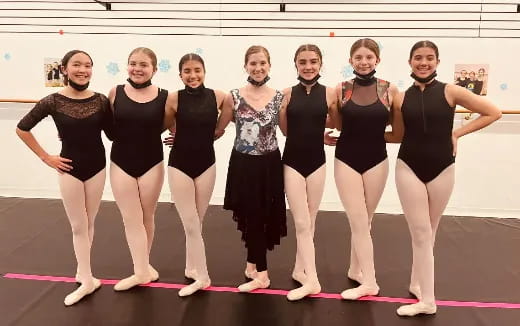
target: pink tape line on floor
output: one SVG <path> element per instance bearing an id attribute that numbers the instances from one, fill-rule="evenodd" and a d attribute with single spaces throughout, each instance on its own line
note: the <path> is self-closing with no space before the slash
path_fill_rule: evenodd
<path id="1" fill-rule="evenodd" d="M 520 309 L 520 303 L 481 302 L 471 301 L 462 301 L 436 300 L 437 306 L 462 307 L 492 308 L 513 309 Z M 66 277 L 38 275 L 7 273 L 3 278 L 30 280 L 73 283 L 77 281 L 74 278 Z M 367 296 L 359 299 L 361 301 L 385 302 L 396 303 L 414 303 L 418 300 L 407 298 L 388 297 L 380 296 Z M 185 284 L 166 283 L 156 282 L 140 285 L 142 286 L 156 288 L 179 289 L 187 285 Z M 287 295 L 288 291 L 284 290 L 266 289 L 258 289 L 251 293 L 260 294 L 279 295 L 283 296 Z M 236 287 L 226 287 L 212 286 L 205 289 L 205 291 L 222 292 L 239 292 Z M 314 298 L 337 299 L 341 299 L 340 294 L 328 293 L 318 293 L 320 294 L 310 296 Z M 118 280 L 101 280 L 102 284 L 112 285 L 118 282 Z"/>

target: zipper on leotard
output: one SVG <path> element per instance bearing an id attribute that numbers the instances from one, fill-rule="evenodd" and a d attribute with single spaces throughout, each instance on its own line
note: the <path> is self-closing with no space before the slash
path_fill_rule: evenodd
<path id="1" fill-rule="evenodd" d="M 421 93 L 421 107 L 422 113 L 423 127 L 423 131 L 425 135 L 427 132 L 427 124 L 425 115 L 424 102 L 424 90 L 422 90 Z"/>

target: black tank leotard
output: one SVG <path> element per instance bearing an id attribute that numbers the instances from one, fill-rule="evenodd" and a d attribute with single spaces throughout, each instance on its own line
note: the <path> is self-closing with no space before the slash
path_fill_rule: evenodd
<path id="1" fill-rule="evenodd" d="M 142 176 L 151 168 L 163 160 L 163 150 L 161 136 L 163 129 L 163 124 L 166 100 L 168 93 L 165 89 L 159 89 L 157 97 L 150 102 L 142 103 L 136 102 L 129 98 L 124 90 L 124 85 L 117 85 L 114 103 L 114 140 L 111 152 L 111 160 L 129 175 L 135 178 Z"/>
<path id="2" fill-rule="evenodd" d="M 386 81 L 378 79 L 375 82 L 367 86 L 358 85 L 355 81 L 351 82 L 343 82 L 343 97 L 340 110 L 342 118 L 342 130 L 336 146 L 335 157 L 340 160 L 359 173 L 362 174 L 383 161 L 387 158 L 386 143 L 384 137 L 385 129 L 389 119 L 389 111 L 388 106 L 382 103 L 388 103 L 388 96 L 387 91 L 390 84 Z M 352 100 L 352 94 L 361 91 L 369 97 L 371 104 L 365 105 L 359 105 Z"/>
<path id="3" fill-rule="evenodd" d="M 24 116 L 18 124 L 18 128 L 25 131 L 29 131 L 39 122 L 48 115 L 52 116 L 58 130 L 63 145 L 59 156 L 73 160 L 69 164 L 74 168 L 67 173 L 84 182 L 92 177 L 105 168 L 106 164 L 105 150 L 101 138 L 101 130 L 104 129 L 107 136 L 111 138 L 112 115 L 108 100 L 104 95 L 97 93 L 86 99 L 72 99 L 58 93 L 54 93 L 40 100 L 31 111 Z"/>
<path id="4" fill-rule="evenodd" d="M 326 95 L 326 87 L 317 83 L 311 89 L 310 93 L 307 95 L 305 86 L 301 84 L 292 87 L 290 101 L 287 107 L 287 136 L 282 159 L 283 163 L 294 169 L 305 178 L 311 174 L 325 163 L 325 157 L 323 137 L 328 109 Z"/>
<path id="5" fill-rule="evenodd" d="M 215 163 L 215 154 L 213 145 L 215 129 L 217 121 L 218 113 L 215 94 L 213 90 L 204 88 L 196 93 L 190 93 L 186 90 L 180 90 L 178 93 L 178 106 L 176 116 L 176 122 L 175 141 L 169 156 L 169 165 L 178 169 L 193 179 L 198 177 L 211 166 Z"/>
<path id="6" fill-rule="evenodd" d="M 401 110 L 403 117 L 405 129 L 404 137 L 398 153 L 398 158 L 405 162 L 422 182 L 426 183 L 431 181 L 446 168 L 455 162 L 453 154 L 452 133 L 454 118 L 454 107 L 450 107 L 445 96 L 445 90 L 446 84 L 433 80 L 423 91 L 417 86 L 412 86 L 406 91 Z"/>

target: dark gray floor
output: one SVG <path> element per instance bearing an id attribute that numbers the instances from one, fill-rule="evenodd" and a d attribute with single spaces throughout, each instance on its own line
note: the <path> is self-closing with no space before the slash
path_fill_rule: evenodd
<path id="1" fill-rule="evenodd" d="M 63 297 L 75 288 L 75 284 L 0 278 L 0 325 L 360 325 L 443 325 L 485 325 L 520 326 L 520 309 L 472 308 L 440 307 L 437 315 L 403 319 L 394 314 L 399 303 L 349 302 L 331 299 L 307 299 L 294 303 L 289 302 L 282 296 L 272 295 L 202 292 L 188 298 L 178 298 L 176 289 L 140 288 L 123 293 L 116 293 L 107 285 L 75 306 L 66 308 L 63 304 Z M 520 221 L 513 219 L 454 217 L 447 216 L 442 220 L 437 239 L 436 258 L 436 292 L 438 300 L 449 300 L 520 303 Z M 63 276 L 74 276 L 75 268 L 70 228 L 59 200 L 0 198 L 0 274 L 17 273 Z M 374 243 L 377 275 L 382 296 L 409 298 L 407 289 L 411 260 L 410 238 L 403 216 L 381 214 L 375 217 L 372 232 Z M 208 211 L 204 225 L 204 231 L 210 275 L 214 286 L 236 286 L 244 281 L 245 250 L 229 213 L 213 205 Z M 316 261 L 323 292 L 336 293 L 355 285 L 346 278 L 350 236 L 347 220 L 341 212 L 319 212 L 316 230 Z M 119 213 L 113 202 L 103 202 L 98 218 L 92 256 L 92 267 L 97 278 L 117 279 L 131 275 L 132 266 Z M 151 261 L 161 275 L 161 283 L 184 283 L 184 238 L 182 226 L 175 210 L 170 204 L 160 203 L 157 211 L 156 234 Z M 289 236 L 268 256 L 272 289 L 291 289 L 297 285 L 290 278 L 295 250 L 294 226 L 289 215 Z"/>

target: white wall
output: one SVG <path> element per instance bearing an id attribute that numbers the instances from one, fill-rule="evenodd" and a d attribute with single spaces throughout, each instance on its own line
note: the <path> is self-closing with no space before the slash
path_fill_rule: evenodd
<path id="1" fill-rule="evenodd" d="M 158 72 L 153 83 L 172 91 L 183 86 L 178 77 L 177 62 L 184 53 L 199 51 L 205 60 L 207 69 L 206 86 L 226 90 L 243 85 L 246 78 L 243 68 L 243 56 L 247 47 L 253 44 L 262 44 L 270 50 L 272 60 L 271 87 L 284 88 L 296 83 L 292 57 L 297 47 L 304 43 L 316 43 L 324 52 L 324 62 L 321 83 L 331 86 L 346 78 L 344 72 L 347 66 L 348 50 L 355 38 L 183 36 L 48 35 L 44 36 L 6 34 L 0 37 L 0 72 L 3 77 L 0 89 L 0 98 L 22 98 L 37 99 L 57 90 L 43 87 L 42 66 L 44 57 L 60 57 L 68 50 L 78 48 L 89 52 L 95 62 L 91 89 L 105 93 L 112 87 L 126 79 L 126 61 L 129 51 L 138 46 L 148 46 L 156 52 L 159 60 L 168 60 L 171 66 L 168 72 Z M 446 214 L 483 216 L 520 217 L 520 204 L 517 193 L 520 188 L 520 178 L 516 167 L 520 166 L 518 147 L 520 140 L 520 116 L 509 115 L 488 129 L 465 137 L 460 140 L 455 189 Z M 490 67 L 488 98 L 504 109 L 519 109 L 518 100 L 520 85 L 517 80 L 520 70 L 514 63 L 520 46 L 520 39 L 470 39 L 434 38 L 440 49 L 439 79 L 451 82 L 455 63 L 488 63 Z M 17 120 L 28 110 L 28 106 L 0 103 L 0 143 L 3 155 L 0 165 L 0 196 L 44 197 L 59 198 L 59 192 L 54 172 L 47 167 L 18 140 L 14 132 Z M 402 91 L 411 84 L 407 62 L 409 49 L 419 38 L 376 38 L 382 47 L 382 61 L 377 70 L 379 77 L 395 82 Z M 212 200 L 213 204 L 222 204 L 228 159 L 234 136 L 234 126 L 231 124 L 223 138 L 216 142 L 217 162 L 217 182 Z M 391 172 L 378 212 L 401 213 L 393 179 L 393 168 L 398 149 L 398 145 L 388 145 Z M 333 179 L 333 148 L 327 148 L 328 174 L 322 209 L 341 210 Z M 59 152 L 59 144 L 52 120 L 46 119 L 34 129 L 35 135 L 49 152 Z M 120 73 L 113 75 L 107 71 L 108 63 L 117 63 Z M 169 191 L 166 182 L 160 200 L 169 200 Z M 112 199 L 110 187 L 107 183 L 104 199 Z M 280 144 L 283 148 L 284 138 L 280 136 Z"/>

